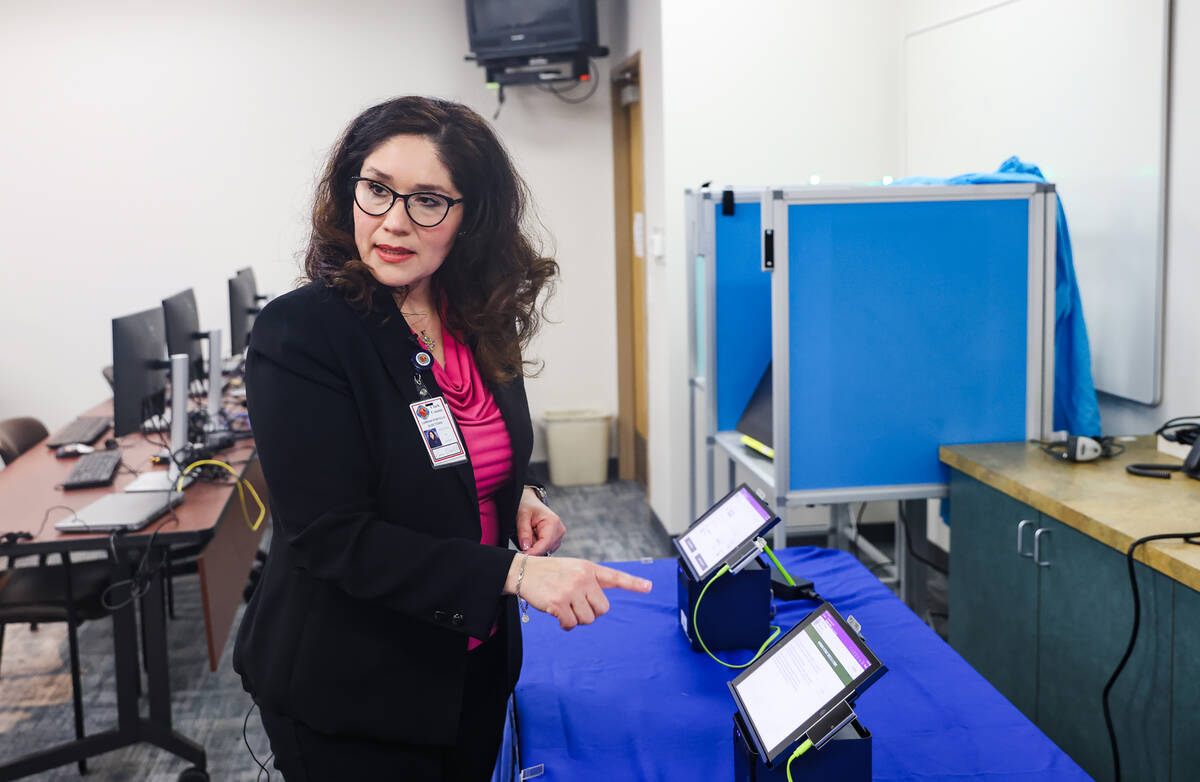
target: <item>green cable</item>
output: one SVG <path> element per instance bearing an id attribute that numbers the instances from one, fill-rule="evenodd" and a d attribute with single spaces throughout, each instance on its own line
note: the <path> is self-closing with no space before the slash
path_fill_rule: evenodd
<path id="1" fill-rule="evenodd" d="M 757 660 L 771 643 L 781 633 L 781 628 L 776 626 L 769 626 L 774 631 L 764 642 L 752 659 L 742 664 L 730 664 L 718 658 L 710 651 L 700 635 L 697 621 L 699 604 L 710 585 L 722 575 L 729 571 L 729 565 L 723 565 L 721 569 L 705 584 L 693 607 L 692 626 L 697 640 L 705 652 L 714 660 L 725 667 L 733 669 L 745 668 Z"/>
<path id="2" fill-rule="evenodd" d="M 813 745 L 811 740 L 806 739 L 803 743 L 799 745 L 794 753 L 790 756 L 786 765 L 786 773 L 788 782 L 793 782 L 790 768 L 792 761 L 799 757 L 809 750 Z"/>
<path id="3" fill-rule="evenodd" d="M 789 586 L 796 586 L 795 580 L 790 574 L 782 565 L 769 545 L 764 545 L 764 551 L 784 577 Z"/>

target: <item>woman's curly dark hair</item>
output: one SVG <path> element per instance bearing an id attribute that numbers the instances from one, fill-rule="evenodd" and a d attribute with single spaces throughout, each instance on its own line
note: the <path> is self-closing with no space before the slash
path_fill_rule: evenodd
<path id="1" fill-rule="evenodd" d="M 441 267 L 433 275 L 434 288 L 445 297 L 447 326 L 466 339 L 483 378 L 506 384 L 535 364 L 520 355 L 545 316 L 536 303 L 543 288 L 552 284 L 559 270 L 554 259 L 542 257 L 523 223 L 529 195 L 503 146 L 486 121 L 462 103 L 408 95 L 369 108 L 352 121 L 335 146 L 316 189 L 311 235 L 304 259 L 305 277 L 339 289 L 352 306 L 370 312 L 375 291 L 382 287 L 359 256 L 354 238 L 352 177 L 359 176 L 364 159 L 381 144 L 395 135 L 415 135 L 430 138 L 463 199 L 463 218 L 458 236 Z"/>

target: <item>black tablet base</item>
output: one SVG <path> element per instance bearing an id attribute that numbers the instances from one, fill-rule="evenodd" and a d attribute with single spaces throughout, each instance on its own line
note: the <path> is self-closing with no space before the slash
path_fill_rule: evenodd
<path id="1" fill-rule="evenodd" d="M 774 596 L 780 600 L 789 601 L 805 599 L 820 602 L 820 598 L 815 592 L 811 581 L 801 578 L 793 578 L 796 584 L 788 584 L 782 573 L 775 568 L 771 566 L 771 589 Z"/>
<path id="2" fill-rule="evenodd" d="M 820 749 L 811 749 L 791 763 L 793 780 L 808 782 L 826 781 L 849 782 L 868 782 L 872 779 L 871 746 L 871 734 L 856 718 L 840 730 Z M 786 762 L 795 749 L 795 744 L 778 756 L 773 766 L 767 765 L 759 755 L 747 733 L 740 713 L 735 712 L 733 717 L 734 749 L 734 782 L 772 782 L 786 780 Z"/>
<path id="3" fill-rule="evenodd" d="M 701 636 L 710 651 L 741 649 L 757 650 L 769 636 L 772 612 L 770 571 L 755 560 L 737 574 L 727 573 L 719 577 L 706 592 L 700 605 L 698 616 Z M 694 651 L 702 652 L 693 627 L 694 607 L 705 584 L 694 582 L 680 562 L 677 566 L 677 594 L 681 625 Z"/>

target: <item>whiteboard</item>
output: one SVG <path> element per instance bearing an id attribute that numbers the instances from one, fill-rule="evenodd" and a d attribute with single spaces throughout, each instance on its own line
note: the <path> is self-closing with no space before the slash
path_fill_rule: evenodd
<path id="1" fill-rule="evenodd" d="M 1162 345 L 1169 0 L 1010 0 L 910 32 L 904 40 L 905 174 L 943 176 L 994 170 L 1011 154 L 1038 165 L 1048 180 L 1055 183 L 1066 213 L 1091 348 L 1094 381 L 1098 390 L 1147 404 L 1159 403 Z"/>

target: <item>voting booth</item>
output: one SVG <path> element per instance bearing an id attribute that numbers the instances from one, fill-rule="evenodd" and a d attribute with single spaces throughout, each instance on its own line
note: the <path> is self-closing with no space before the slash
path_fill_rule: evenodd
<path id="1" fill-rule="evenodd" d="M 848 540 L 850 502 L 945 497 L 948 469 L 937 460 L 940 444 L 1048 439 L 1053 417 L 1056 195 L 1052 184 L 1026 183 L 950 186 L 823 186 L 710 189 L 687 192 L 690 328 L 693 505 L 707 504 L 742 469 L 767 490 L 772 505 L 786 518 L 786 508 L 811 504 L 832 506 L 829 545 Z M 769 368 L 771 460 L 743 445 L 738 423 Z M 787 539 L 784 524 L 774 530 L 777 548 Z M 728 468 L 727 483 L 717 474 L 721 464 Z"/>

